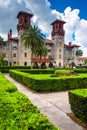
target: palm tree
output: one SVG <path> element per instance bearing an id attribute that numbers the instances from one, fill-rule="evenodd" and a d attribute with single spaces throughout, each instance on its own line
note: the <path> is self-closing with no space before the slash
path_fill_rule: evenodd
<path id="1" fill-rule="evenodd" d="M 83 51 L 80 49 L 76 51 L 76 56 L 82 56 L 83 55 Z"/>
<path id="2" fill-rule="evenodd" d="M 31 26 L 31 24 L 27 30 L 24 30 L 23 34 L 21 36 L 21 40 L 25 46 L 30 46 L 31 48 L 32 53 L 31 56 L 31 61 L 32 63 L 33 55 L 34 54 L 37 52 L 35 51 L 42 47 L 45 43 L 44 37 L 45 38 L 44 34 L 42 33 L 40 29 L 38 29 L 38 27 L 34 25 L 35 26 Z"/>
<path id="3" fill-rule="evenodd" d="M 40 63 L 41 65 L 41 60 L 43 56 L 46 57 L 48 52 L 48 49 L 47 49 L 45 44 L 40 47 L 36 49 L 35 54 L 40 57 Z"/>

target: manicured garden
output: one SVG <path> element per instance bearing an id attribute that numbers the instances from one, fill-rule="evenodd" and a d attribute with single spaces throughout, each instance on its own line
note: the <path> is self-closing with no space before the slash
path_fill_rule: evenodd
<path id="1" fill-rule="evenodd" d="M 18 92 L 16 86 L 14 85 L 9 81 L 0 73 L 0 130 L 60 130 L 57 128 L 49 122 L 48 118 L 42 114 L 40 114 L 40 112 L 37 107 L 33 105 L 29 99 L 24 95 Z"/>
<path id="2" fill-rule="evenodd" d="M 87 74 L 79 74 L 67 76 L 67 75 L 57 77 L 59 76 L 56 76 L 55 78 L 54 74 L 32 74 L 24 72 L 23 72 L 16 70 L 10 70 L 10 76 L 17 80 L 19 82 L 27 86 L 36 91 L 41 91 L 39 92 L 48 91 L 60 91 L 67 90 L 76 89 L 83 88 L 87 88 Z"/>
<path id="3" fill-rule="evenodd" d="M 45 74 L 45 72 L 41 72 L 37 70 L 36 71 L 34 70 L 32 74 L 32 69 L 30 73 L 30 69 L 27 74 L 26 71 L 20 72 L 22 71 L 16 70 L 10 70 L 10 76 L 17 80 L 19 82 L 26 85 L 27 86 L 36 91 L 44 92 L 45 91 L 60 91 L 69 90 L 69 100 L 71 107 L 72 112 L 74 113 L 76 117 L 81 118 L 79 119 L 86 123 L 87 123 L 87 88 L 87 74 L 85 70 L 81 70 L 77 69 L 78 70 L 58 70 L 51 73 L 48 70 L 48 74 Z"/>

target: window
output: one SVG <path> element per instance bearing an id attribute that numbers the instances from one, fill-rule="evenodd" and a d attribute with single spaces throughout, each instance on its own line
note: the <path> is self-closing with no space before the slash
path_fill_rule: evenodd
<path id="1" fill-rule="evenodd" d="M 60 54 L 61 53 L 61 49 L 59 49 Z"/>
<path id="2" fill-rule="evenodd" d="M 59 58 L 61 58 L 61 55 L 59 55 Z"/>
<path id="3" fill-rule="evenodd" d="M 3 53 L 2 55 L 5 59 L 6 57 L 6 53 Z"/>
<path id="4" fill-rule="evenodd" d="M 61 67 L 61 63 L 59 63 L 59 67 Z"/>
<path id="5" fill-rule="evenodd" d="M 27 62 L 24 62 L 24 65 L 27 66 Z"/>
<path id="6" fill-rule="evenodd" d="M 24 57 L 27 57 L 27 53 L 24 53 Z"/>
<path id="7" fill-rule="evenodd" d="M 13 53 L 13 57 L 16 57 L 16 53 Z"/>

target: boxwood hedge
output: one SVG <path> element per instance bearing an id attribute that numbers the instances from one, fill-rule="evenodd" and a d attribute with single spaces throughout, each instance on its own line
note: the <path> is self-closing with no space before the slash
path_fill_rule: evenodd
<path id="1" fill-rule="evenodd" d="M 80 118 L 80 120 L 81 120 L 86 123 L 87 123 L 87 89 L 77 89 L 79 90 L 75 90 L 69 91 L 68 95 L 69 93 L 69 101 L 71 106 L 71 110 L 72 110 L 76 117 Z"/>
<path id="2" fill-rule="evenodd" d="M 16 70 L 10 70 L 10 76 L 11 76 L 19 82 L 24 84 L 33 89 L 36 91 L 55 91 L 68 90 L 72 89 L 85 88 L 87 87 L 87 75 L 86 75 L 82 74 L 84 75 L 74 76 L 69 76 L 55 77 L 51 77 L 51 75 L 49 74 L 41 74 L 37 75 L 33 74 L 29 74 L 22 72 L 20 72 Z"/>
<path id="3" fill-rule="evenodd" d="M 40 114 L 40 112 L 37 107 L 33 105 L 29 99 L 24 95 L 18 92 L 16 88 L 16 86 L 15 86 L 9 81 L 0 73 L 0 130 L 59 130 L 59 128 L 57 128 L 49 122 L 48 118 L 42 114 Z"/>

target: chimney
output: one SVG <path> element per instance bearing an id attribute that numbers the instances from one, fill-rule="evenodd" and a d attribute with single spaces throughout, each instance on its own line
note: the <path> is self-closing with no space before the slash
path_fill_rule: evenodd
<path id="1" fill-rule="evenodd" d="M 8 42 L 12 37 L 12 29 L 10 29 L 10 31 L 8 33 Z"/>

